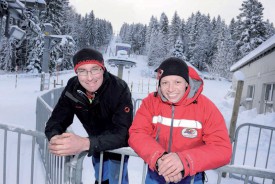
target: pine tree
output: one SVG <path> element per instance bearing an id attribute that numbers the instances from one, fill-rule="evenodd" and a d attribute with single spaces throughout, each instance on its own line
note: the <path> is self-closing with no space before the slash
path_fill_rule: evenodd
<path id="1" fill-rule="evenodd" d="M 166 58 L 169 52 L 169 44 L 168 39 L 169 29 L 168 31 L 169 26 L 169 22 L 167 17 L 165 13 L 162 13 L 160 19 L 158 34 L 158 42 L 156 50 L 158 50 L 159 55 L 158 56 L 158 60 L 161 61 Z"/>
<path id="2" fill-rule="evenodd" d="M 154 26 L 156 25 L 158 21 L 157 18 L 156 19 L 153 15 L 150 20 L 149 25 L 147 28 L 146 33 L 145 44 L 146 42 L 145 49 L 145 53 L 143 54 L 148 54 L 148 53 L 150 49 L 151 38 L 153 35 Z"/>
<path id="3" fill-rule="evenodd" d="M 217 52 L 215 52 L 213 60 L 212 67 L 210 68 L 210 72 L 218 77 L 223 77 L 228 79 L 231 78 L 230 68 L 236 61 L 237 57 L 236 53 L 237 51 L 235 46 L 235 42 L 233 41 L 231 37 L 230 30 L 223 26 L 221 31 L 220 32 L 218 37 L 217 48 Z"/>
<path id="4" fill-rule="evenodd" d="M 172 18 L 171 23 L 169 30 L 169 38 L 170 46 L 172 49 L 176 41 L 180 35 L 181 31 L 181 20 L 177 13 L 178 12 L 175 12 Z"/>
<path id="5" fill-rule="evenodd" d="M 184 58 L 183 48 L 183 44 L 180 37 L 179 37 L 176 42 L 174 48 L 173 53 L 172 51 L 172 56 L 179 58 Z"/>
<path id="6" fill-rule="evenodd" d="M 241 57 L 245 56 L 246 55 L 251 51 L 253 50 L 266 40 L 268 36 L 265 25 L 263 19 L 263 8 L 261 3 L 257 0 L 244 0 L 242 4 L 240 9 L 241 11 L 237 18 L 239 19 L 238 31 L 240 34 L 241 32 L 240 37 L 236 43 L 237 48 L 241 51 Z"/>
<path id="7" fill-rule="evenodd" d="M 267 38 L 268 38 L 274 35 L 275 33 L 275 29 L 272 22 L 271 24 L 268 19 L 265 23 L 266 30 L 267 36 L 268 34 Z"/>
<path id="8" fill-rule="evenodd" d="M 156 65 L 158 60 L 156 59 L 159 57 L 158 48 L 157 50 L 158 46 L 158 36 L 159 28 L 159 24 L 157 20 L 155 20 L 152 25 L 150 41 L 149 45 L 148 58 L 148 64 L 149 66 L 153 66 Z"/>

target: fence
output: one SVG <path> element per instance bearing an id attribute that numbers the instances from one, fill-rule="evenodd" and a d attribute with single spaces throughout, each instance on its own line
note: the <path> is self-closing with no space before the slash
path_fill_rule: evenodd
<path id="1" fill-rule="evenodd" d="M 272 178 L 272 176 L 275 172 L 271 171 L 266 167 L 265 168 L 259 167 L 256 165 L 252 166 L 254 167 L 248 168 L 244 166 L 247 163 L 239 164 L 238 163 L 236 159 L 237 157 L 235 152 L 237 152 L 238 148 L 237 140 L 240 138 L 239 133 L 242 127 L 247 127 L 243 125 L 239 127 L 236 131 L 236 135 L 235 142 L 233 150 L 234 150 L 232 161 L 232 165 L 237 163 L 239 165 L 235 165 L 225 166 L 216 170 L 220 173 L 224 172 L 231 173 L 236 173 L 236 171 L 238 171 L 237 173 L 244 175 L 240 177 L 234 177 L 238 175 L 229 175 L 231 176 L 239 179 L 241 178 L 245 180 L 247 180 L 248 176 L 260 177 L 262 178 L 271 179 L 275 179 L 275 174 Z M 48 118 L 50 115 L 52 109 L 56 103 L 61 93 L 64 88 L 60 88 L 51 91 L 46 94 L 41 97 L 43 98 L 38 98 L 41 103 L 43 103 L 46 108 L 46 109 L 42 111 L 43 116 L 48 113 L 48 116 L 44 118 L 42 122 L 46 122 Z M 119 154 L 126 155 L 137 156 L 134 151 L 128 148 L 129 149 L 122 149 L 124 148 L 116 150 Z M 141 99 L 137 99 L 137 100 L 132 99 L 133 101 L 134 109 L 134 113 L 135 113 L 140 105 L 142 100 Z M 83 154 L 77 158 L 79 158 L 77 165 L 74 167 L 78 168 L 81 168 L 83 159 L 82 156 L 86 154 L 85 153 L 81 153 Z M 73 178 L 77 178 L 77 181 L 80 182 L 81 180 L 81 173 L 77 174 L 75 173 Z M 41 125 L 41 121 L 42 117 L 40 117 L 38 113 L 37 115 L 38 119 L 37 123 Z M 259 127 L 264 128 L 271 130 L 270 127 L 259 126 Z M 242 155 L 247 156 L 247 151 Z M 221 178 L 218 178 L 218 182 L 221 182 Z M 45 125 L 43 123 L 42 130 L 43 130 Z M 272 138 L 273 133 L 272 133 L 270 138 L 271 140 Z M 270 148 L 272 144 L 270 143 L 269 148 L 270 152 Z M 50 107 L 46 107 L 48 103 Z M 145 169 L 143 169 L 143 174 L 145 171 Z M 46 114 L 45 110 L 48 112 Z M 252 181 L 251 179 L 247 181 Z M 144 181 L 144 178 L 141 180 Z M 255 150 L 259 150 L 258 148 Z M 78 169 L 79 171 L 82 169 Z M 40 105 L 39 108 L 41 108 Z M 146 166 L 143 167 L 146 168 Z"/>
<path id="2" fill-rule="evenodd" d="M 231 160 L 232 165 L 239 165 L 245 167 L 257 168 L 260 170 L 275 170 L 275 155 L 270 153 L 275 153 L 275 137 L 273 136 L 275 132 L 275 127 L 266 126 L 247 123 L 239 126 L 236 130 L 236 132 L 233 149 L 232 162 Z M 231 177 L 248 180 L 251 183 L 262 183 L 269 182 L 262 178 L 258 178 L 254 175 L 256 177 L 246 178 L 239 174 L 232 174 Z"/>
<path id="3" fill-rule="evenodd" d="M 0 125 L 0 129 L 1 151 L 0 158 L 2 158 L 0 162 L 1 163 L 0 174 L 0 179 L 1 177 L 0 183 L 4 184 L 8 184 L 13 183 L 19 184 L 22 180 L 27 183 L 33 184 L 34 183 L 40 183 L 35 181 L 37 172 L 40 169 L 36 169 L 40 166 L 43 167 L 39 159 L 34 159 L 40 157 L 38 153 L 38 147 L 36 143 L 36 139 L 45 139 L 44 134 L 36 131 L 25 130 L 23 129 L 1 124 Z M 25 148 L 28 143 L 28 148 L 32 148 L 30 150 Z"/>

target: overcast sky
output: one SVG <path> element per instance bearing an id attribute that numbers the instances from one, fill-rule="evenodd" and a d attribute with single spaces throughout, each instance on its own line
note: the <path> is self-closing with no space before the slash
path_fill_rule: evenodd
<path id="1" fill-rule="evenodd" d="M 104 19 L 111 22 L 114 29 L 117 33 L 124 22 L 130 24 L 135 23 L 139 23 L 148 24 L 152 15 L 159 19 L 162 12 L 164 12 L 168 17 L 170 22 L 175 11 L 177 11 L 180 18 L 186 20 L 190 17 L 191 13 L 196 13 L 198 10 L 202 13 L 207 15 L 209 13 L 211 18 L 215 17 L 219 14 L 224 21 L 228 24 L 232 18 L 236 18 L 236 17 L 240 12 L 241 5 L 244 0 L 96 0 L 69 0 L 71 5 L 73 5 L 78 13 L 82 14 L 83 16 L 93 10 L 96 18 Z M 257 0 L 262 3 L 264 8 L 264 20 L 268 19 L 275 24 L 275 15 L 274 10 L 275 4 L 275 0 Z"/>

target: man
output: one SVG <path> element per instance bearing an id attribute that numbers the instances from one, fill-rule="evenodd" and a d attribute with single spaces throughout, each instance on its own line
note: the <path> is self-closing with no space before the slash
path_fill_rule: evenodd
<path id="1" fill-rule="evenodd" d="M 130 135 L 128 143 L 138 155 L 145 160 L 149 167 L 148 170 L 145 183 L 150 184 L 168 183 L 189 184 L 192 179 L 194 179 L 194 184 L 200 184 L 204 183 L 204 171 L 222 166 L 230 162 L 232 149 L 228 133 L 223 116 L 214 104 L 206 97 L 202 94 L 203 86 L 203 81 L 193 69 L 187 66 L 183 60 L 174 57 L 164 60 L 156 70 L 158 75 L 159 85 L 158 91 L 150 94 L 144 99 L 134 118 L 133 123 L 129 131 Z M 143 144 L 146 143 L 146 148 Z"/>
<path id="2" fill-rule="evenodd" d="M 88 151 L 88 156 L 92 156 L 95 173 L 96 183 L 98 183 L 99 177 L 99 155 L 101 151 L 109 150 L 127 146 L 128 134 L 128 130 L 131 124 L 133 116 L 133 108 L 130 90 L 125 82 L 107 71 L 105 67 L 102 54 L 95 50 L 86 48 L 77 52 L 73 57 L 74 69 L 77 75 L 69 80 L 45 127 L 45 133 L 49 141 L 49 148 L 50 152 L 58 156 L 74 155 L 84 151 Z M 120 163 L 120 155 L 112 153 L 104 153 L 104 161 L 102 178 L 103 184 L 114 183 L 118 183 Z M 72 124 L 74 115 L 76 115 L 82 124 L 89 137 L 82 137 L 72 133 L 65 133 L 66 129 Z M 128 173 L 127 171 L 128 157 L 126 157 L 124 165 L 122 184 L 128 184 Z"/>

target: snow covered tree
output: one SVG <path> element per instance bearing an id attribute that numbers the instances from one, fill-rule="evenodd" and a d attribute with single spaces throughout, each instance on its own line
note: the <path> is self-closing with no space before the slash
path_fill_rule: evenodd
<path id="1" fill-rule="evenodd" d="M 160 19 L 158 33 L 158 38 L 157 47 L 154 49 L 158 50 L 159 55 L 158 56 L 158 60 L 161 61 L 166 58 L 168 54 L 170 49 L 169 48 L 168 36 L 169 32 L 169 22 L 167 17 L 165 13 L 162 13 Z M 160 64 L 159 62 L 158 64 Z"/>
<path id="2" fill-rule="evenodd" d="M 151 32 L 151 36 L 150 39 L 148 55 L 148 65 L 151 66 L 155 66 L 158 61 L 159 54 L 158 51 L 158 36 L 159 28 L 159 24 L 157 20 L 156 19 L 154 23 L 153 21 Z"/>
<path id="3" fill-rule="evenodd" d="M 218 38 L 217 47 L 217 53 L 216 51 L 213 59 L 212 64 L 210 68 L 210 72 L 214 75 L 218 77 L 223 77 L 228 79 L 231 78 L 230 67 L 235 63 L 237 59 L 237 55 L 236 54 L 237 50 L 235 46 L 235 42 L 233 41 L 231 37 L 230 30 L 228 29 L 224 26 L 219 34 Z"/>
<path id="4" fill-rule="evenodd" d="M 211 41 L 212 39 L 211 34 L 210 17 L 208 16 L 203 15 L 199 12 L 197 12 L 196 15 L 192 15 L 188 20 L 186 25 L 187 27 L 188 32 L 187 32 L 189 39 L 188 48 L 186 52 L 186 60 L 193 64 L 194 66 L 200 70 L 204 70 L 206 67 L 206 63 L 209 63 L 209 56 L 211 52 L 210 47 L 211 49 Z"/>
<path id="5" fill-rule="evenodd" d="M 241 57 L 245 56 L 246 55 L 251 51 L 253 50 L 266 40 L 268 36 L 265 25 L 263 19 L 263 9 L 264 9 L 261 3 L 257 0 L 246 0 L 242 2 L 241 9 L 240 7 L 241 12 L 237 17 L 239 21 L 238 30 L 239 33 L 241 33 L 239 38 L 236 43 L 237 48 L 241 51 Z"/>
<path id="6" fill-rule="evenodd" d="M 274 35 L 275 33 L 275 29 L 273 23 L 270 23 L 270 21 L 268 19 L 265 23 L 266 30 L 268 37 L 268 38 Z"/>
<path id="7" fill-rule="evenodd" d="M 153 16 L 152 16 L 150 20 L 149 24 L 146 31 L 145 44 L 146 44 L 145 46 L 145 50 L 144 54 L 148 54 L 148 53 L 150 49 L 151 37 L 152 39 L 154 28 L 155 30 L 155 26 L 158 22 L 157 18 Z"/>
<path id="8" fill-rule="evenodd" d="M 182 23 L 180 18 L 177 13 L 178 12 L 175 12 L 172 18 L 170 27 L 169 28 L 169 36 L 170 48 L 174 48 L 173 47 L 176 41 L 180 35 L 181 31 L 181 26 L 182 28 L 181 23 Z"/>
<path id="9" fill-rule="evenodd" d="M 172 56 L 179 58 L 183 58 L 185 61 L 185 58 L 183 50 L 183 44 L 181 38 L 179 37 L 176 42 L 174 46 L 174 49 L 172 53 Z"/>

